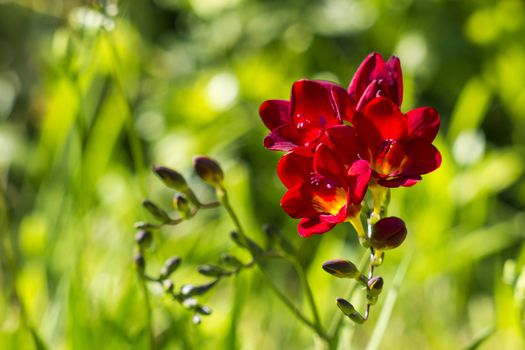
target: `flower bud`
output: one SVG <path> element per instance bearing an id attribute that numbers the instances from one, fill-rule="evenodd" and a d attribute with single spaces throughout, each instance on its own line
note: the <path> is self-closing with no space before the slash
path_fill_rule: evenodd
<path id="1" fill-rule="evenodd" d="M 205 293 L 213 287 L 219 280 L 217 279 L 207 284 L 195 286 L 193 285 L 185 285 L 181 287 L 181 294 L 186 297 L 194 296 L 197 295 L 201 295 Z"/>
<path id="2" fill-rule="evenodd" d="M 210 307 L 203 305 L 196 305 L 195 310 L 198 313 L 204 315 L 210 315 L 212 313 L 212 309 Z"/>
<path id="3" fill-rule="evenodd" d="M 168 293 L 172 293 L 174 288 L 174 285 L 172 281 L 168 280 L 164 280 L 163 282 L 162 280 L 162 286 L 165 292 Z"/>
<path id="4" fill-rule="evenodd" d="M 146 263 L 143 255 L 139 252 L 137 252 L 134 257 L 134 262 L 137 268 L 138 269 L 142 271 L 145 269 Z"/>
<path id="5" fill-rule="evenodd" d="M 279 229 L 269 224 L 263 225 L 263 230 L 267 236 L 270 242 L 276 242 L 283 252 L 291 255 L 295 255 L 296 251 L 293 245 L 284 237 Z"/>
<path id="6" fill-rule="evenodd" d="M 158 227 L 157 226 L 157 225 L 145 222 L 136 222 L 134 225 L 134 226 L 136 229 L 145 230 Z"/>
<path id="7" fill-rule="evenodd" d="M 252 240 L 246 237 L 243 238 L 245 239 L 247 244 L 244 243 L 239 233 L 233 230 L 230 234 L 231 239 L 239 246 L 245 248 L 249 250 L 253 256 L 258 256 L 264 253 L 264 250 L 256 243 Z"/>
<path id="8" fill-rule="evenodd" d="M 166 186 L 173 189 L 181 192 L 185 192 L 188 188 L 187 182 L 181 174 L 174 170 L 166 167 L 160 166 L 153 166 L 153 170 L 161 179 Z"/>
<path id="9" fill-rule="evenodd" d="M 144 200 L 142 204 L 145 209 L 153 216 L 157 219 L 162 222 L 167 222 L 171 221 L 171 220 L 168 214 L 163 210 L 156 205 L 156 204 L 149 200 Z"/>
<path id="10" fill-rule="evenodd" d="M 226 253 L 221 256 L 221 258 L 222 262 L 227 265 L 237 269 L 239 269 L 244 267 L 244 265 L 239 259 L 232 255 Z"/>
<path id="11" fill-rule="evenodd" d="M 141 230 L 136 233 L 135 237 L 135 241 L 141 249 L 145 249 L 151 246 L 152 240 L 152 235 L 150 231 L 142 230 Z"/>
<path id="12" fill-rule="evenodd" d="M 207 157 L 195 157 L 193 161 L 195 170 L 198 176 L 207 183 L 213 186 L 221 186 L 224 178 L 223 172 L 219 164 L 215 161 Z"/>
<path id="13" fill-rule="evenodd" d="M 161 267 L 160 271 L 160 275 L 161 279 L 164 279 L 168 277 L 179 267 L 181 262 L 181 258 L 177 256 L 175 256 L 167 259 L 163 267 Z"/>
<path id="14" fill-rule="evenodd" d="M 225 270 L 221 267 L 216 265 L 206 264 L 198 267 L 198 272 L 203 275 L 205 276 L 212 277 L 218 277 L 228 275 L 231 273 Z"/>
<path id="15" fill-rule="evenodd" d="M 194 309 L 198 304 L 196 299 L 189 297 L 191 298 L 188 298 L 184 299 L 183 304 L 182 302 L 183 307 L 184 307 L 189 310 Z M 187 286 L 183 286 L 183 288 L 185 287 Z"/>
<path id="16" fill-rule="evenodd" d="M 330 260 L 323 263 L 322 268 L 327 272 L 336 277 L 343 278 L 348 278 L 357 279 L 361 274 L 357 267 L 350 261 L 342 259 L 333 259 L 335 260 Z"/>
<path id="17" fill-rule="evenodd" d="M 370 239 L 372 245 L 375 249 L 382 250 L 386 250 L 395 248 L 402 244 L 406 237 L 407 233 L 406 225 L 403 220 L 397 217 L 387 217 L 380 220 L 374 225 L 372 229 L 372 233 Z"/>
<path id="18" fill-rule="evenodd" d="M 178 195 L 173 198 L 173 205 L 184 219 L 188 219 L 191 215 L 191 209 L 188 201 L 184 196 Z"/>
<path id="19" fill-rule="evenodd" d="M 194 314 L 192 318 L 192 322 L 196 325 L 200 325 L 202 320 L 200 316 L 196 314 Z"/>
<path id="20" fill-rule="evenodd" d="M 337 298 L 336 301 L 337 305 L 344 314 L 355 322 L 361 324 L 365 322 L 365 320 L 361 314 L 355 309 L 353 305 L 343 298 Z"/>
<path id="21" fill-rule="evenodd" d="M 377 299 L 382 290 L 384 283 L 382 277 L 373 277 L 368 281 L 367 290 L 367 298 L 369 303 L 374 305 L 377 301 Z"/>

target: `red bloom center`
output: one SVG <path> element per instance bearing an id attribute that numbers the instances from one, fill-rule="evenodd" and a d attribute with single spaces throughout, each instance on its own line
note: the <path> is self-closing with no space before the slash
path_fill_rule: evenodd
<path id="1" fill-rule="evenodd" d="M 320 213 L 324 213 L 333 215 L 337 215 L 344 206 L 347 205 L 347 193 L 340 185 L 335 182 L 328 179 L 312 173 L 310 180 L 310 184 L 315 188 L 314 194 L 312 197 L 312 205 L 314 209 Z"/>
<path id="2" fill-rule="evenodd" d="M 377 152 L 374 157 L 371 155 L 373 170 L 382 175 L 389 177 L 393 177 L 403 172 L 407 164 L 408 159 L 399 140 L 387 139 L 382 141 Z"/>

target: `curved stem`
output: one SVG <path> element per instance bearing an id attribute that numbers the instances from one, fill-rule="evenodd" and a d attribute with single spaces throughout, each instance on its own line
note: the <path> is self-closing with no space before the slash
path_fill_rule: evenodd
<path id="1" fill-rule="evenodd" d="M 319 314 L 312 291 L 308 282 L 305 271 L 303 267 L 295 256 L 288 260 L 294 267 L 300 279 L 304 289 L 308 303 L 309 303 L 314 319 L 315 323 L 318 328 L 321 328 L 321 322 Z"/>
<path id="2" fill-rule="evenodd" d="M 18 291 L 16 280 L 19 272 L 19 261 L 16 254 L 16 244 L 14 239 L 10 232 L 9 225 L 9 220 L 7 202 L 4 188 L 2 183 L 0 183 L 0 268 L 5 270 L 0 272 L 0 278 L 6 278 L 5 294 L 5 297 L 12 300 L 14 304 L 18 309 L 22 323 L 30 334 L 33 341 L 34 345 L 37 350 L 47 350 L 47 346 L 40 335 L 37 330 L 32 324 L 27 313 L 27 311 Z M 3 275 L 4 271 L 6 276 Z M 1 280 L 0 282 L 5 282 Z"/>
<path id="3" fill-rule="evenodd" d="M 305 317 L 302 313 L 290 300 L 282 291 L 280 291 L 273 281 L 270 278 L 267 273 L 263 270 L 261 266 L 258 266 L 260 272 L 264 282 L 267 284 L 276 295 L 288 308 L 295 316 L 307 326 L 313 330 L 325 341 L 329 341 L 329 337 L 324 330 L 317 325 L 313 323 Z"/>
<path id="4" fill-rule="evenodd" d="M 144 298 L 144 302 L 146 314 L 146 330 L 148 334 L 149 344 L 149 349 L 153 350 L 155 347 L 154 335 L 152 323 L 152 312 L 149 298 L 149 294 L 146 283 L 146 278 L 142 275 L 140 271 L 138 273 L 139 284 L 140 283 Z"/>
<path id="5" fill-rule="evenodd" d="M 386 298 L 381 311 L 376 325 L 373 331 L 366 349 L 369 350 L 374 350 L 378 349 L 384 334 L 398 295 L 403 280 L 408 268 L 412 256 L 411 252 L 405 256 L 397 270 L 392 283 L 392 286 L 387 294 Z"/>
<path id="6" fill-rule="evenodd" d="M 330 349 L 336 348 L 339 332 L 341 327 L 343 323 L 344 315 L 343 313 L 339 313 L 339 316 L 335 319 L 335 321 L 330 328 L 334 329 L 331 332 L 329 337 L 330 341 Z M 368 261 L 369 253 L 370 252 L 366 251 L 360 260 L 358 267 L 360 271 L 364 270 L 366 268 Z M 347 294 L 347 299 L 351 299 L 354 294 L 357 290 L 360 285 L 359 283 L 354 283 Z"/>
<path id="7" fill-rule="evenodd" d="M 302 266 L 298 271 L 301 279 L 305 279 L 302 285 L 306 287 L 306 293 L 313 310 L 315 320 L 315 324 L 305 317 L 302 313 L 284 293 L 280 291 L 264 270 L 259 260 L 254 258 L 255 263 L 259 269 L 264 282 L 267 284 L 276 295 L 300 321 L 313 330 L 324 340 L 328 342 L 330 338 L 321 326 L 319 316 L 313 300 L 313 296 L 304 275 L 304 270 L 301 274 Z M 229 202 L 226 191 L 221 187 L 217 192 L 221 203 L 230 217 L 237 229 L 241 242 L 247 246 L 248 246 L 248 241 L 239 219 Z"/>

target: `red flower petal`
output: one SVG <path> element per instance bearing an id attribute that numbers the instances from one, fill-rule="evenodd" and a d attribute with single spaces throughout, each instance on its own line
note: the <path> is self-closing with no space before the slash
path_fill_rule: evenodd
<path id="1" fill-rule="evenodd" d="M 376 80 L 380 73 L 384 68 L 384 61 L 383 57 L 379 54 L 374 52 L 368 55 L 358 68 L 356 72 L 349 85 L 348 92 L 351 98 L 355 101 L 359 101 L 361 97 L 369 85 L 373 80 Z"/>
<path id="2" fill-rule="evenodd" d="M 290 107 L 290 102 L 283 100 L 268 100 L 262 103 L 259 109 L 259 114 L 264 124 L 271 130 L 277 128 L 286 124 L 291 124 Z"/>
<path id="3" fill-rule="evenodd" d="M 288 188 L 290 188 L 301 182 L 308 180 L 313 172 L 313 155 L 307 150 L 303 148 L 299 148 L 294 151 L 286 154 L 279 161 L 277 168 L 278 175 L 283 184 Z"/>
<path id="4" fill-rule="evenodd" d="M 419 139 L 418 139 L 408 141 L 405 147 L 409 160 L 404 173 L 408 175 L 420 175 L 432 172 L 440 166 L 442 161 L 442 158 L 440 153 L 434 145 Z"/>
<path id="5" fill-rule="evenodd" d="M 342 122 L 346 108 L 341 109 L 340 105 L 342 101 L 344 106 L 346 92 L 343 88 L 333 83 L 321 81 L 305 80 L 301 80 L 293 84 L 292 90 L 291 103 L 292 121 L 297 128 L 308 134 L 308 139 L 312 139 L 319 136 L 321 129 L 327 126 L 337 124 Z"/>
<path id="6" fill-rule="evenodd" d="M 359 99 L 356 107 L 356 111 L 361 111 L 364 106 L 374 98 L 378 96 L 378 91 L 379 93 L 380 86 L 377 80 L 373 80 L 367 87 Z"/>
<path id="7" fill-rule="evenodd" d="M 389 97 L 396 105 L 401 106 L 402 102 L 403 92 L 403 87 L 402 72 L 399 58 L 395 56 L 391 56 L 385 64 L 385 71 L 389 78 L 384 79 L 389 87 Z"/>
<path id="8" fill-rule="evenodd" d="M 341 223 L 345 221 L 346 221 L 347 215 L 347 207 L 346 205 L 342 207 L 341 208 L 338 213 L 334 215 L 330 214 L 323 214 L 319 215 L 319 217 L 323 222 L 330 223 L 335 223 L 333 224 Z"/>
<path id="9" fill-rule="evenodd" d="M 418 138 L 427 141 L 431 143 L 436 136 L 439 128 L 440 122 L 440 117 L 438 113 L 434 108 L 428 107 L 422 107 L 409 111 L 407 114 L 408 119 L 409 137 L 412 138 Z"/>
<path id="10" fill-rule="evenodd" d="M 353 100 L 358 102 L 356 110 L 360 110 L 368 101 L 377 96 L 383 96 L 392 100 L 397 106 L 401 105 L 403 92 L 402 77 L 400 62 L 398 58 L 393 55 L 386 63 L 380 54 L 376 53 L 372 53 L 365 59 L 359 67 L 350 84 L 348 90 L 350 96 Z"/>
<path id="11" fill-rule="evenodd" d="M 304 190 L 302 183 L 298 183 L 287 191 L 281 200 L 281 205 L 284 210 L 287 214 L 293 218 L 302 218 L 315 217 L 319 215 L 319 213 L 313 206 L 312 199 L 304 195 Z"/>
<path id="12" fill-rule="evenodd" d="M 409 187 L 414 185 L 420 181 L 422 180 L 421 176 L 417 175 L 409 175 L 412 177 L 403 177 L 386 180 L 387 179 L 380 179 L 376 182 L 382 186 L 392 188 L 403 186 L 404 187 Z"/>
<path id="13" fill-rule="evenodd" d="M 326 232 L 332 229 L 336 224 L 324 222 L 318 217 L 314 218 L 304 218 L 300 220 L 298 227 L 298 231 L 300 235 L 304 238 L 311 236 L 315 234 L 321 234 Z"/>
<path id="14" fill-rule="evenodd" d="M 407 134 L 407 119 L 393 102 L 384 97 L 376 97 L 365 106 L 362 112 L 357 116 L 356 123 L 356 128 L 359 140 L 372 152 L 379 152 L 383 141 L 388 140 L 398 140 L 404 138 Z"/>
<path id="15" fill-rule="evenodd" d="M 333 151 L 326 145 L 321 143 L 317 148 L 314 154 L 314 159 L 313 164 L 315 172 L 323 176 L 336 181 L 341 185 L 345 183 L 345 169 L 343 164 Z"/>
<path id="16" fill-rule="evenodd" d="M 325 130 L 326 139 L 324 141 L 336 154 L 340 159 L 341 162 L 348 165 L 354 162 L 358 157 L 358 145 L 357 136 L 355 128 L 345 125 L 336 125 Z"/>
<path id="17" fill-rule="evenodd" d="M 348 202 L 357 205 L 359 205 L 363 199 L 366 193 L 370 179 L 371 175 L 371 170 L 370 166 L 368 162 L 364 160 L 359 160 L 354 162 L 347 172 L 348 190 L 350 196 Z"/>
<path id="18" fill-rule="evenodd" d="M 270 150 L 285 151 L 289 151 L 294 149 L 301 144 L 301 136 L 298 132 L 296 128 L 291 124 L 287 124 L 276 128 L 265 137 L 264 142 L 264 147 Z"/>

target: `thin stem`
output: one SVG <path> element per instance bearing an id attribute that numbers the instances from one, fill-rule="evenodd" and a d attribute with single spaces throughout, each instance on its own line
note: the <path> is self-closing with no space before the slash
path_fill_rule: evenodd
<path id="1" fill-rule="evenodd" d="M 16 279 L 18 275 L 19 263 L 16 254 L 14 237 L 10 234 L 9 225 L 9 219 L 7 211 L 7 203 L 4 189 L 2 184 L 0 184 L 0 259 L 5 258 L 5 260 L 0 262 L 0 266 L 5 267 L 7 276 L 6 277 L 7 286 L 6 291 L 10 291 L 6 295 L 6 297 L 11 299 L 18 309 L 20 313 L 20 317 L 24 326 L 25 326 L 31 335 L 36 349 L 39 350 L 46 350 L 47 347 L 40 335 L 30 321 L 24 304 L 20 297 L 16 284 Z"/>
<path id="2" fill-rule="evenodd" d="M 321 325 L 317 310 L 313 301 L 313 296 L 307 296 L 307 298 L 312 298 L 310 302 L 313 310 L 314 316 L 316 320 L 315 324 L 306 318 L 302 313 L 289 299 L 285 294 L 280 291 L 263 269 L 260 261 L 254 257 L 255 262 L 258 267 L 264 282 L 268 284 L 268 285 L 277 296 L 299 320 L 316 332 L 322 339 L 328 342 L 329 338 Z M 248 247 L 248 241 L 239 219 L 229 202 L 226 191 L 223 189 L 218 189 L 218 196 L 223 206 L 238 230 L 240 241 Z M 305 277 L 303 271 L 303 275 L 298 271 L 301 278 Z M 311 289 L 308 293 L 309 285 L 306 294 L 311 294 Z"/>
<path id="3" fill-rule="evenodd" d="M 190 211 L 188 217 L 180 217 L 175 219 L 171 218 L 167 221 L 156 224 L 140 222 L 136 223 L 135 227 L 139 229 L 158 229 L 164 226 L 174 226 L 179 224 L 190 219 L 196 215 L 200 209 L 210 209 L 215 208 L 220 206 L 222 204 L 219 202 L 212 202 L 208 203 L 199 203 L 196 208 Z"/>
<path id="4" fill-rule="evenodd" d="M 329 337 L 324 330 L 306 318 L 301 312 L 289 299 L 283 292 L 281 292 L 261 266 L 258 266 L 259 270 L 264 282 L 268 284 L 268 285 L 276 295 L 289 309 L 295 316 L 307 326 L 313 330 L 324 340 L 328 342 L 329 341 Z"/>
<path id="5" fill-rule="evenodd" d="M 152 311 L 149 298 L 149 294 L 146 282 L 146 276 L 143 276 L 139 270 L 138 275 L 139 283 L 140 283 L 144 298 L 144 302 L 146 314 L 146 330 L 148 334 L 149 344 L 149 349 L 155 349 L 155 344 L 153 328 L 152 321 Z"/>
<path id="6" fill-rule="evenodd" d="M 384 334 L 393 309 L 403 280 L 412 256 L 410 253 L 405 256 L 394 277 L 391 288 L 388 292 L 376 325 L 372 334 L 366 350 L 374 350 L 378 349 Z"/>
<path id="7" fill-rule="evenodd" d="M 309 284 L 303 267 L 300 263 L 296 257 L 291 257 L 290 261 L 294 267 L 300 279 L 306 294 L 307 300 L 311 308 L 315 323 L 318 328 L 321 328 L 321 322 L 320 318 L 313 294 Z"/>
<path id="8" fill-rule="evenodd" d="M 335 348 L 340 329 L 343 323 L 344 315 L 343 313 L 339 313 L 339 316 L 335 320 L 335 321 L 331 326 L 332 331 L 330 334 L 330 349 Z M 366 251 L 360 260 L 359 265 L 359 270 L 361 271 L 365 269 L 368 262 L 369 253 L 370 252 Z M 359 283 L 354 283 L 347 294 L 347 299 L 351 299 L 357 290 L 360 285 Z"/>

